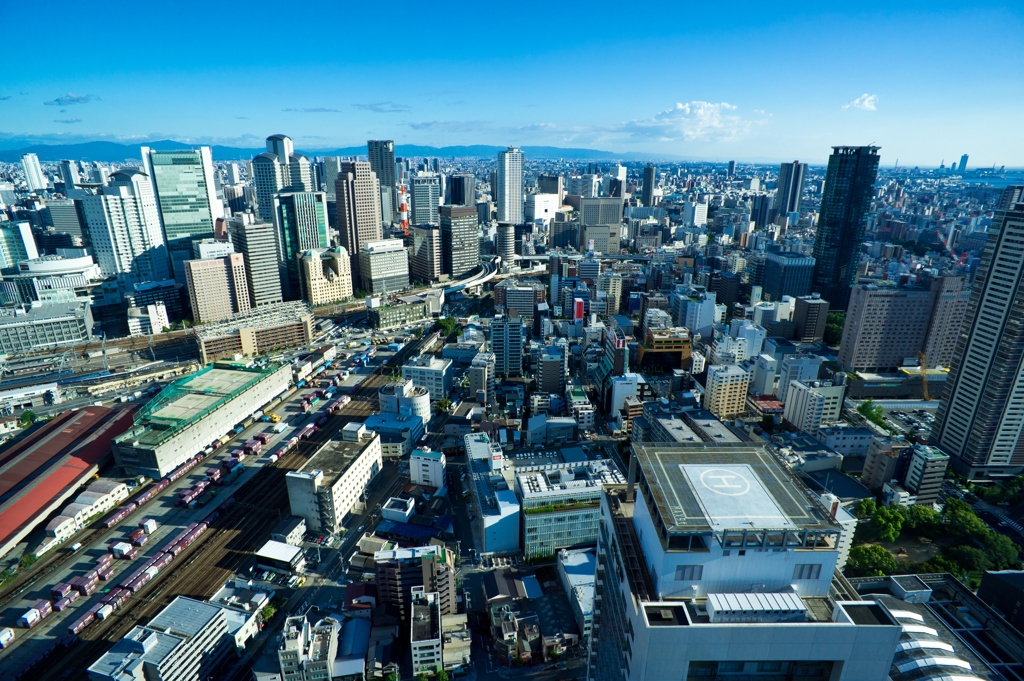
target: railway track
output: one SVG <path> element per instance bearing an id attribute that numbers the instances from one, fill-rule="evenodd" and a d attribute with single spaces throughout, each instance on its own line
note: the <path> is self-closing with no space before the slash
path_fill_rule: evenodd
<path id="1" fill-rule="evenodd" d="M 32 681 L 54 681 L 70 679 L 87 679 L 86 669 L 135 626 L 147 622 L 177 596 L 187 596 L 203 600 L 208 599 L 247 561 L 288 509 L 287 489 L 284 478 L 288 471 L 297 470 L 326 443 L 334 438 L 346 424 L 364 418 L 376 409 L 377 392 L 389 379 L 380 368 L 362 382 L 349 403 L 325 423 L 323 427 L 275 463 L 264 466 L 234 494 L 236 503 L 220 515 L 209 530 L 184 551 L 161 573 L 105 620 L 98 620 L 84 630 L 79 640 L 68 649 L 56 651 L 33 669 Z M 394 357 L 392 366 L 419 352 L 427 338 L 410 344 Z"/>

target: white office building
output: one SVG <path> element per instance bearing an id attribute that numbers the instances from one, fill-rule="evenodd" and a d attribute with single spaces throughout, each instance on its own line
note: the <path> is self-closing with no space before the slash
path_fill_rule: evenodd
<path id="1" fill-rule="evenodd" d="M 491 188 L 497 207 L 497 221 L 515 224 L 520 224 L 524 221 L 523 166 L 523 153 L 516 147 L 509 147 L 506 151 L 499 152 L 497 166 L 497 186 Z"/>
<path id="2" fill-rule="evenodd" d="M 845 392 L 845 385 L 835 385 L 829 381 L 816 381 L 810 382 L 792 381 L 787 392 L 787 398 L 783 415 L 785 420 L 800 430 L 817 436 L 823 427 L 829 426 L 839 420 L 841 414 Z"/>
<path id="3" fill-rule="evenodd" d="M 415 357 L 402 366 L 402 378 L 410 380 L 414 386 L 428 390 L 431 402 L 436 402 L 446 397 L 451 390 L 452 359 L 439 359 L 432 355 L 426 354 Z"/>
<path id="4" fill-rule="evenodd" d="M 770 679 L 796 678 L 826 681 L 877 681 L 886 679 L 904 627 L 883 604 L 864 601 L 835 574 L 840 557 L 839 544 L 843 529 L 828 507 L 797 483 L 766 448 L 746 444 L 718 445 L 634 445 L 635 475 L 625 489 L 607 490 L 602 497 L 603 526 L 598 538 L 597 594 L 590 648 L 590 678 L 627 680 Z"/>
<path id="5" fill-rule="evenodd" d="M 446 467 L 446 458 L 443 452 L 435 451 L 426 448 L 413 450 L 410 456 L 410 478 L 412 483 L 437 488 L 446 487 L 445 473 Z"/>
<path id="6" fill-rule="evenodd" d="M 520 528 L 521 508 L 517 496 L 510 488 L 502 473 L 504 457 L 500 444 L 484 433 L 472 433 L 464 436 L 465 447 L 470 469 L 471 510 L 482 525 L 483 544 L 480 549 L 481 555 L 510 554 L 517 552 L 520 547 Z"/>
<path id="7" fill-rule="evenodd" d="M 778 399 L 785 404 L 791 383 L 795 381 L 809 383 L 817 380 L 820 366 L 823 360 L 820 356 L 808 354 L 788 354 L 783 357 L 779 363 L 778 382 Z"/>
<path id="8" fill-rule="evenodd" d="M 399 239 L 385 239 L 387 240 L 367 241 L 361 245 L 358 256 L 359 263 L 360 289 L 376 294 L 401 291 L 409 286 L 409 264 L 404 243 Z"/>

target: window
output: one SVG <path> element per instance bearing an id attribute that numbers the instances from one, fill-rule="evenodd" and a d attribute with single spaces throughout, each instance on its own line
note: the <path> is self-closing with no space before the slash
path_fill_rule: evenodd
<path id="1" fill-rule="evenodd" d="M 702 577 L 702 565 L 679 565 L 676 569 L 675 581 L 699 581 Z"/>
<path id="2" fill-rule="evenodd" d="M 798 580 L 814 580 L 820 577 L 821 564 L 797 564 L 794 570 L 793 579 Z"/>
<path id="3" fill-rule="evenodd" d="M 759 662 L 757 671 L 761 673 L 776 673 L 782 671 L 782 662 Z"/>

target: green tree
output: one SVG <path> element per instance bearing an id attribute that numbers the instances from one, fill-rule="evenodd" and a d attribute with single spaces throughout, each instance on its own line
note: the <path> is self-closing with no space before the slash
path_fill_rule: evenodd
<path id="1" fill-rule="evenodd" d="M 889 425 L 884 418 L 884 409 L 873 401 L 869 399 L 861 403 L 857 408 L 857 412 L 866 419 L 879 426 L 888 429 Z"/>
<path id="2" fill-rule="evenodd" d="M 941 555 L 937 555 L 926 561 L 915 566 L 913 572 L 918 574 L 937 573 L 948 573 L 953 575 L 959 579 L 963 579 L 966 575 L 964 568 L 957 563 Z"/>
<path id="3" fill-rule="evenodd" d="M 843 311 L 830 311 L 827 316 L 824 338 L 825 343 L 831 346 L 839 345 L 841 341 L 845 322 L 846 313 Z"/>
<path id="4" fill-rule="evenodd" d="M 948 499 L 942 513 L 943 522 L 950 533 L 961 538 L 968 538 L 987 539 L 990 531 L 985 523 L 978 517 L 967 503 L 956 499 Z"/>
<path id="5" fill-rule="evenodd" d="M 880 540 L 888 542 L 894 542 L 899 536 L 902 530 L 903 516 L 896 508 L 887 508 L 883 506 L 877 508 L 871 519 L 871 527 L 875 534 Z"/>
<path id="6" fill-rule="evenodd" d="M 435 677 L 436 681 L 449 681 L 449 676 L 446 671 L 440 670 Z"/>
<path id="7" fill-rule="evenodd" d="M 850 551 L 847 565 L 856 576 L 878 576 L 891 574 L 898 569 L 896 559 L 884 548 L 878 545 L 864 545 L 853 547 Z"/>
<path id="8" fill-rule="evenodd" d="M 276 606 L 272 604 L 268 604 L 261 609 L 260 614 L 264 622 L 267 622 L 273 618 L 276 614 L 277 610 Z"/>
<path id="9" fill-rule="evenodd" d="M 450 399 L 446 398 L 441 398 L 435 405 L 434 409 L 436 413 L 443 413 L 447 412 L 450 408 L 452 403 Z"/>
<path id="10" fill-rule="evenodd" d="M 877 509 L 877 505 L 875 499 L 869 497 L 860 500 L 854 508 L 854 515 L 859 519 L 863 520 L 868 519 L 874 514 Z"/>
<path id="11" fill-rule="evenodd" d="M 1001 570 L 1009 568 L 1016 568 L 1019 563 L 1020 550 L 1017 544 L 1007 536 L 995 532 L 991 532 L 986 543 L 987 558 L 991 563 L 992 569 Z"/>
<path id="12" fill-rule="evenodd" d="M 955 546 L 949 547 L 943 551 L 943 556 L 959 565 L 965 571 L 982 571 L 989 568 L 990 562 L 984 551 L 975 547 L 961 544 Z"/>
<path id="13" fill-rule="evenodd" d="M 395 672 L 389 672 L 386 678 L 386 681 L 400 681 L 399 673 Z"/>
<path id="14" fill-rule="evenodd" d="M 20 423 L 22 427 L 26 427 L 30 426 L 38 419 L 38 415 L 34 411 L 30 410 L 26 410 L 21 413 L 20 419 Z"/>
<path id="15" fill-rule="evenodd" d="M 37 562 L 37 558 L 34 554 L 28 553 L 22 556 L 19 563 L 20 567 L 25 569 L 29 568 Z"/>
<path id="16" fill-rule="evenodd" d="M 450 336 L 456 329 L 458 325 L 458 320 L 455 318 L 450 316 L 438 319 L 435 325 L 435 329 L 441 332 L 444 337 Z"/>
<path id="17" fill-rule="evenodd" d="M 941 515 L 932 508 L 920 505 L 916 505 L 908 507 L 900 506 L 899 510 L 903 518 L 903 529 L 914 533 L 920 536 L 931 537 L 937 536 L 940 532 L 942 521 Z"/>

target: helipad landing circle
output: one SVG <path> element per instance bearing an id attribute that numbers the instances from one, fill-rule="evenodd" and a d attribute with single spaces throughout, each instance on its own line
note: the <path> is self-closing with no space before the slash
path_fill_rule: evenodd
<path id="1" fill-rule="evenodd" d="M 750 482 L 742 475 L 734 470 L 722 468 L 711 468 L 701 472 L 700 479 L 703 486 L 717 494 L 728 496 L 741 496 L 747 494 L 750 490 Z"/>

